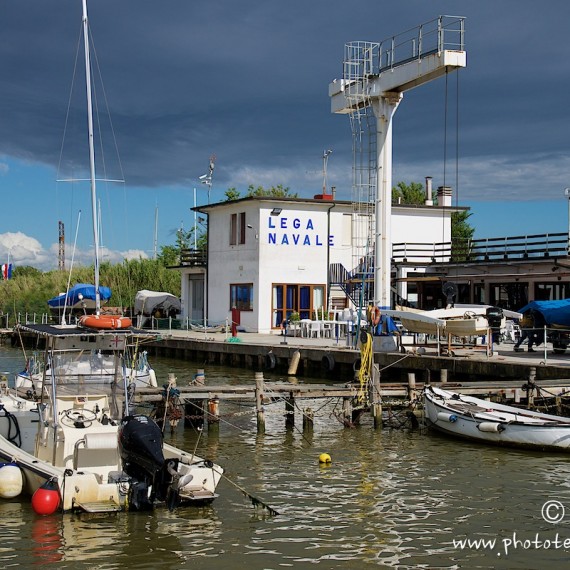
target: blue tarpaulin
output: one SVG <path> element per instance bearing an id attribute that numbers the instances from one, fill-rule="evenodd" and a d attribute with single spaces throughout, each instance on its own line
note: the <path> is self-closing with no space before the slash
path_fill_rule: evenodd
<path id="1" fill-rule="evenodd" d="M 77 284 L 69 290 L 67 294 L 63 293 L 47 301 L 49 306 L 54 309 L 63 309 L 65 305 L 69 308 L 74 306 L 84 300 L 95 300 L 95 289 L 94 285 L 88 284 Z M 99 290 L 101 301 L 105 301 L 111 298 L 111 289 L 100 285 Z M 79 295 L 83 295 L 80 300 Z"/>
<path id="2" fill-rule="evenodd" d="M 547 325 L 557 325 L 565 327 L 570 327 L 570 299 L 564 299 L 562 300 L 532 301 L 519 310 L 520 313 L 525 313 L 531 310 L 539 312 L 544 318 Z"/>

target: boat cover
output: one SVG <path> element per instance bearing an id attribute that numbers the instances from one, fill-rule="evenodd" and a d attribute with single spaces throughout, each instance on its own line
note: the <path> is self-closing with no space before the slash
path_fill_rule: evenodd
<path id="1" fill-rule="evenodd" d="M 63 293 L 49 300 L 48 301 L 48 305 L 53 309 L 63 309 L 65 305 L 69 308 L 79 305 L 82 299 L 95 300 L 95 285 L 80 283 L 73 286 L 67 293 Z M 100 285 L 99 290 L 101 301 L 108 301 L 111 297 L 111 289 Z M 83 297 L 80 299 L 79 295 Z"/>
<path id="2" fill-rule="evenodd" d="M 534 301 L 530 302 L 519 310 L 520 313 L 525 313 L 530 310 L 534 310 L 540 313 L 544 318 L 547 325 L 556 325 L 566 327 L 570 327 L 570 299 L 564 299 L 560 300 L 556 300 Z"/>
<path id="3" fill-rule="evenodd" d="M 134 308 L 135 314 L 141 314 L 147 316 L 151 316 L 155 311 L 159 310 L 166 315 L 170 314 L 172 312 L 177 313 L 181 313 L 181 303 L 178 297 L 166 292 L 159 292 L 147 290 L 141 290 L 136 293 L 134 304 Z"/>

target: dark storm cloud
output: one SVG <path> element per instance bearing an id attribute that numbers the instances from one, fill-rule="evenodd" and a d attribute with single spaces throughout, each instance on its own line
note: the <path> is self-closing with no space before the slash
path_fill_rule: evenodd
<path id="1" fill-rule="evenodd" d="M 324 148 L 335 148 L 328 167 L 345 187 L 350 182 L 351 136 L 347 117 L 330 115 L 328 82 L 341 76 L 344 43 L 354 40 L 380 40 L 445 13 L 466 15 L 468 66 L 456 81 L 455 73 L 449 76 L 447 95 L 443 79 L 407 93 L 396 115 L 394 126 L 394 160 L 397 173 L 429 174 L 423 170 L 441 165 L 445 137 L 455 138 L 457 99 L 459 103 L 460 154 L 469 181 L 477 165 L 480 178 L 491 177 L 484 164 L 516 165 L 517 160 L 543 162 L 550 168 L 568 150 L 566 86 L 570 66 L 565 39 L 570 6 L 563 0 L 538 5 L 530 1 L 477 2 L 364 0 L 355 5 L 334 1 L 208 1 L 92 0 L 89 4 L 90 22 L 126 180 L 140 186 L 186 185 L 206 171 L 210 154 L 217 154 L 216 176 L 221 187 L 242 186 L 279 174 L 273 183 L 311 192 L 319 189 L 319 158 Z M 3 3 L 0 21 L 0 64 L 2 68 L 0 154 L 57 166 L 75 51 L 80 36 L 81 0 L 20 0 Z"/>

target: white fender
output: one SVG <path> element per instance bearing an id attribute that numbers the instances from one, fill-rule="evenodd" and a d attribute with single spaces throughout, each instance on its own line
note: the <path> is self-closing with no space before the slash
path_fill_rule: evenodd
<path id="1" fill-rule="evenodd" d="M 23 486 L 23 479 L 21 470 L 17 465 L 11 464 L 4 464 L 0 469 L 0 497 L 6 499 L 17 497 L 22 492 Z"/>

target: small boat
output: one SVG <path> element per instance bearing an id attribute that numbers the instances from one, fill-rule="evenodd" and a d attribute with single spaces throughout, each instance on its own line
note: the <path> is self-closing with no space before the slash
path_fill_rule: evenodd
<path id="1" fill-rule="evenodd" d="M 36 368 L 42 371 L 41 383 L 34 397 L 37 401 L 36 433 L 33 449 L 29 450 L 19 446 L 17 440 L 0 434 L 0 461 L 9 464 L 9 468 L 0 478 L 12 492 L 15 471 L 20 471 L 23 491 L 32 494 L 32 506 L 38 514 L 50 514 L 57 511 L 111 512 L 125 510 L 147 510 L 161 504 L 173 509 L 182 504 L 208 504 L 216 498 L 216 489 L 224 469 L 210 461 L 164 443 L 162 430 L 151 417 L 136 412 L 133 397 L 136 389 L 127 374 L 128 357 L 143 343 L 157 338 L 152 333 L 135 329 L 131 326 L 118 328 L 88 327 L 63 322 L 59 325 L 37 324 L 19 324 L 16 328 L 19 333 L 36 337 L 36 346 L 44 345 L 43 362 Z M 91 195 L 95 260 L 95 315 L 100 315 L 98 220 L 95 180 L 94 159 L 87 2 L 82 0 L 91 178 Z M 90 361 L 83 367 L 78 365 L 87 354 L 90 359 L 113 360 L 108 373 L 97 375 Z M 18 422 L 25 417 L 23 413 L 13 415 Z"/>
<path id="2" fill-rule="evenodd" d="M 423 398 L 425 417 L 429 426 L 446 434 L 475 441 L 491 444 L 542 450 L 570 451 L 570 418 L 562 417 L 491 402 L 445 390 L 429 385 L 424 389 Z"/>
<path id="3" fill-rule="evenodd" d="M 487 335 L 490 329 L 498 331 L 506 329 L 506 318 L 517 319 L 521 317 L 520 313 L 506 310 L 488 305 L 479 305 L 458 304 L 442 309 L 423 311 L 406 308 L 402 308 L 395 310 L 387 310 L 381 309 L 381 313 L 399 319 L 405 329 L 410 332 L 428 334 L 438 336 L 447 336 L 460 338 Z"/>
<path id="4" fill-rule="evenodd" d="M 0 421 L 0 461 L 19 467 L 23 475 L 23 491 L 32 495 L 50 481 L 58 495 L 57 503 L 62 511 L 81 510 L 92 512 L 131 510 L 146 510 L 160 504 L 173 508 L 181 504 L 207 504 L 217 497 L 215 490 L 223 472 L 222 468 L 210 461 L 164 443 L 162 431 L 152 418 L 135 412 L 124 364 L 127 345 L 133 346 L 151 337 L 151 333 L 134 329 L 115 331 L 94 331 L 89 334 L 82 328 L 75 325 L 21 325 L 17 328 L 24 334 L 34 334 L 46 344 L 46 362 L 55 362 L 94 350 L 113 355 L 115 374 L 86 382 L 79 374 L 62 375 L 57 365 L 43 365 L 44 376 L 38 402 L 22 401 L 31 408 L 18 410 L 16 401 L 9 421 L 15 422 L 15 427 Z M 24 444 L 7 434 L 23 432 L 34 430 L 35 438 L 27 437 Z"/>
<path id="5" fill-rule="evenodd" d="M 179 298 L 174 295 L 167 292 L 162 292 L 146 290 L 141 290 L 136 293 L 134 303 L 134 311 L 136 315 L 153 316 L 157 311 L 164 316 L 172 316 L 181 313 L 181 303 Z"/>
<path id="6" fill-rule="evenodd" d="M 189 329 L 196 332 L 207 333 L 217 333 L 225 331 L 225 325 L 202 325 L 194 323 L 188 323 Z"/>
<path id="7" fill-rule="evenodd" d="M 78 311 L 92 310 L 96 308 L 96 294 L 95 285 L 89 284 L 79 283 L 70 288 L 66 293 L 62 293 L 55 297 L 48 300 L 48 305 L 52 311 L 56 312 L 65 311 Z M 101 303 L 108 301 L 111 297 L 111 288 L 99 286 L 99 290 Z"/>

